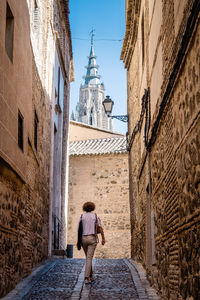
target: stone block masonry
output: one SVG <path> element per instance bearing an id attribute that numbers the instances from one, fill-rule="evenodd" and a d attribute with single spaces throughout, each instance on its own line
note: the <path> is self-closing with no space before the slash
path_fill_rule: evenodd
<path id="1" fill-rule="evenodd" d="M 151 118 L 146 152 L 143 139 L 143 129 L 147 128 L 144 119 L 141 132 L 137 132 L 129 154 L 131 223 L 131 255 L 137 262 L 141 262 L 145 268 L 149 279 L 160 294 L 162 299 L 199 299 L 200 292 L 199 257 L 200 236 L 199 231 L 200 217 L 200 187 L 199 183 L 200 173 L 200 103 L 199 99 L 200 73 L 200 22 L 200 2 L 195 0 L 187 1 L 139 1 L 135 4 L 127 0 L 127 30 L 121 56 L 127 68 L 128 88 L 128 112 L 130 116 L 129 131 L 130 137 L 140 117 L 141 111 L 141 97 L 145 89 L 149 89 L 150 96 L 147 103 L 149 110 L 146 115 L 147 119 Z M 142 29 L 145 39 L 141 39 Z M 139 50 L 143 48 L 143 57 Z"/>
<path id="2" fill-rule="evenodd" d="M 69 193 L 68 216 L 68 244 L 74 244 L 74 257 L 84 257 L 84 253 L 83 250 L 79 251 L 76 249 L 78 221 L 82 212 L 82 206 L 85 201 L 93 201 L 96 205 L 96 213 L 100 216 L 105 233 L 107 243 L 103 246 L 98 244 L 95 254 L 95 257 L 100 258 L 117 258 L 130 257 L 130 226 L 129 203 L 128 172 L 128 166 L 127 153 L 121 154 L 90 155 L 76 156 L 70 156 L 69 167 Z"/>

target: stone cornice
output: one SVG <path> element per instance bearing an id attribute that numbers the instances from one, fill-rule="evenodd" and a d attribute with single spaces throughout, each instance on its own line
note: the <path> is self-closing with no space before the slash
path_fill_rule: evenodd
<path id="1" fill-rule="evenodd" d="M 67 33 L 69 41 L 69 48 L 70 56 L 71 60 L 73 58 L 72 49 L 71 32 L 69 18 L 69 12 L 70 14 L 69 7 L 69 0 L 59 0 L 60 3 L 62 8 L 62 12 L 64 16 L 64 20 Z"/>
<path id="2" fill-rule="evenodd" d="M 62 11 L 64 15 L 65 24 L 66 28 L 66 30 L 68 37 L 69 45 L 70 63 L 70 71 L 69 82 L 71 82 L 75 80 L 74 77 L 74 71 L 73 58 L 72 47 L 71 32 L 69 18 L 69 12 L 70 14 L 69 7 L 69 0 L 59 0 L 62 6 Z"/>
<path id="3" fill-rule="evenodd" d="M 124 64 L 125 64 L 125 68 L 129 68 L 134 49 L 137 37 L 138 30 L 139 16 L 140 14 L 141 0 L 128 0 L 128 8 L 126 14 L 126 30 L 123 44 L 120 59 L 123 60 Z"/>

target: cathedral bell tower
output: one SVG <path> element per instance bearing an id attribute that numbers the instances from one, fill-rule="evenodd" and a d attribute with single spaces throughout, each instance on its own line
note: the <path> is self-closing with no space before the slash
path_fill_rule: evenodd
<path id="1" fill-rule="evenodd" d="M 100 75 L 98 75 L 98 70 L 99 66 L 96 63 L 96 57 L 94 51 L 93 41 L 94 35 L 94 31 L 92 31 L 91 40 L 91 47 L 90 54 L 88 58 L 88 64 L 86 67 L 87 71 L 86 72 L 86 76 L 83 77 L 85 81 L 80 87 L 79 97 L 79 101 L 76 107 L 75 120 L 101 129 L 113 130 L 112 125 L 112 118 L 109 119 L 105 113 L 102 103 L 104 99 L 104 93 L 105 91 L 104 84 L 100 82 Z"/>

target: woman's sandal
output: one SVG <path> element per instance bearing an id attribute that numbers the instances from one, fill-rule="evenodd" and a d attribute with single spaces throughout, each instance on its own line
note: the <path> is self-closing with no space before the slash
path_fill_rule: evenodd
<path id="1" fill-rule="evenodd" d="M 85 283 L 86 284 L 90 284 L 91 282 L 92 281 L 88 278 L 85 278 L 84 284 Z"/>

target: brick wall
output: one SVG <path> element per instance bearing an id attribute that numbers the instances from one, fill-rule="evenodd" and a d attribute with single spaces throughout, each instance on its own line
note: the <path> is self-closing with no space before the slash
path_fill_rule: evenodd
<path id="1" fill-rule="evenodd" d="M 130 153 L 130 181 L 131 235 L 132 239 L 131 253 L 133 258 L 143 264 L 152 283 L 160 293 L 162 299 L 199 299 L 199 269 L 198 265 L 200 236 L 199 231 L 199 201 L 200 197 L 199 172 L 200 153 L 199 148 L 200 125 L 199 113 L 200 109 L 199 92 L 199 84 L 200 47 L 199 5 L 192 11 L 192 6 L 199 1 L 163 1 L 161 7 L 159 1 L 141 1 L 140 9 L 136 13 L 135 18 L 138 22 L 138 31 L 135 30 L 136 40 L 127 73 L 128 95 L 128 111 L 130 116 L 129 133 L 130 137 L 139 118 L 141 110 L 141 96 L 144 88 L 150 88 L 151 118 L 152 116 L 149 140 L 152 141 L 150 156 L 150 169 L 148 163 L 148 154 L 143 145 L 143 130 L 137 132 Z M 145 61 L 143 69 L 147 69 L 146 75 L 139 63 L 141 56 L 139 51 L 141 18 L 141 12 L 145 12 Z M 124 43 L 123 58 L 125 62 L 131 50 Z M 152 188 L 152 198 L 149 193 L 149 171 L 151 172 Z M 191 19 L 191 13 L 196 16 L 188 28 L 187 24 Z M 164 98 L 166 105 L 161 114 L 161 106 Z M 186 28 L 193 29 L 183 38 Z M 158 121 L 159 125 L 158 130 L 153 129 Z M 171 94 L 165 92 L 171 89 Z M 189 41 L 185 52 L 185 45 Z M 143 76 L 146 76 L 146 85 Z M 160 10 L 162 17 L 158 15 Z"/>
<path id="2" fill-rule="evenodd" d="M 95 254 L 95 257 L 102 258 L 115 258 L 130 257 L 130 222 L 129 199 L 128 176 L 128 159 L 127 154 L 111 154 L 107 155 L 98 155 L 70 156 L 69 167 L 69 193 L 68 216 L 68 244 L 74 244 L 74 257 L 84 257 L 84 253 L 83 250 L 79 251 L 76 249 L 78 221 L 82 213 L 82 205 L 87 201 L 93 201 L 96 205 L 96 213 L 100 216 L 105 233 L 106 243 L 104 246 L 98 244 Z"/>

